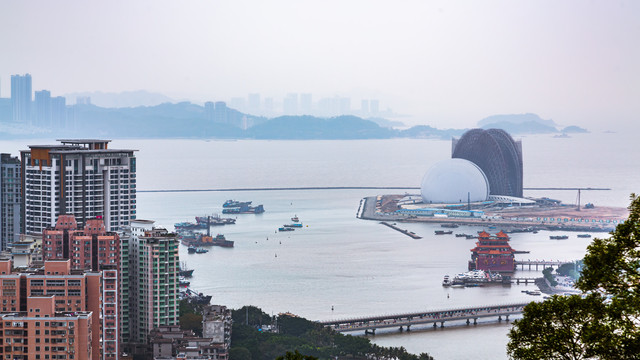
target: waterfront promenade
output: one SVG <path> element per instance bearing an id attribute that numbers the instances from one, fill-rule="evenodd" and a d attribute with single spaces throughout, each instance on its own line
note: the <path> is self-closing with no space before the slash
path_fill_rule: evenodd
<path id="1" fill-rule="evenodd" d="M 521 314 L 524 308 L 529 302 L 507 304 L 486 306 L 453 308 L 402 314 L 394 314 L 371 316 L 323 321 L 318 323 L 329 327 L 338 332 L 350 332 L 363 331 L 374 334 L 376 329 L 389 328 L 396 328 L 400 331 L 411 331 L 411 326 L 426 325 L 437 327 L 444 327 L 445 322 L 456 321 L 464 321 L 468 325 L 473 324 L 477 324 L 477 320 L 481 318 L 494 318 L 500 321 L 505 320 L 509 321 L 509 316 L 514 315 Z"/>

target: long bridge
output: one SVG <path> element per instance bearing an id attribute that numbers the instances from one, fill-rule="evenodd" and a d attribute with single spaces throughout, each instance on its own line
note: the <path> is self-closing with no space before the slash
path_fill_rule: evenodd
<path id="1" fill-rule="evenodd" d="M 523 309 L 529 302 L 525 303 L 515 303 L 499 305 L 482 306 L 474 307 L 465 307 L 410 313 L 360 317 L 325 321 L 318 322 L 339 332 L 365 331 L 366 334 L 375 334 L 376 329 L 387 328 L 397 328 L 401 331 L 411 331 L 411 326 L 418 325 L 433 324 L 433 327 L 443 327 L 446 321 L 465 321 L 468 326 L 472 321 L 475 326 L 479 318 L 496 318 L 501 322 L 503 319 L 508 320 L 510 315 L 522 314 Z"/>

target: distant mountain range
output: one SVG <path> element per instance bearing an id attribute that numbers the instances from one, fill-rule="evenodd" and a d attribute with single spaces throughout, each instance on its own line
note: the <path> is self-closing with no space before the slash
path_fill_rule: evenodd
<path id="1" fill-rule="evenodd" d="M 207 114 L 203 106 L 187 102 L 167 103 L 151 106 L 125 107 L 102 107 L 91 104 L 81 104 L 68 107 L 67 129 L 55 129 L 20 126 L 11 122 L 11 99 L 0 99 L 0 139 L 39 137 L 93 137 L 120 138 L 211 138 L 234 139 L 367 139 L 404 138 L 424 138 L 447 139 L 460 136 L 468 129 L 439 129 L 426 125 L 420 125 L 401 130 L 390 127 L 395 122 L 384 119 L 364 119 L 349 115 L 327 118 L 322 118 L 311 116 L 282 116 L 271 119 L 242 113 L 230 108 L 226 109 L 222 117 L 212 114 Z M 502 128 L 513 135 L 532 134 L 562 133 L 552 120 L 543 120 L 533 113 L 520 115 L 495 115 L 479 121 L 478 125 L 484 128 Z M 565 133 L 588 132 L 578 126 L 570 126 L 561 130 Z"/>

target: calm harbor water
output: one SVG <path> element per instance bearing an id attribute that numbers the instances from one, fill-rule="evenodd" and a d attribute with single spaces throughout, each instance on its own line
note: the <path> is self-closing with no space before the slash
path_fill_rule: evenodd
<path id="1" fill-rule="evenodd" d="M 520 290 L 533 289 L 532 285 L 497 286 L 480 288 L 446 289 L 441 286 L 442 275 L 464 271 L 474 242 L 452 236 L 434 236 L 437 225 L 408 223 L 400 225 L 424 237 L 417 241 L 375 222 L 355 219 L 360 198 L 386 192 L 403 193 L 399 190 L 297 190 L 293 191 L 182 192 L 139 192 L 138 197 L 138 218 L 154 219 L 158 225 L 170 228 L 177 221 L 193 221 L 193 216 L 220 212 L 226 199 L 248 200 L 264 205 L 266 212 L 260 215 L 238 215 L 237 225 L 213 228 L 235 242 L 234 249 L 212 248 L 208 254 L 188 254 L 181 245 L 180 256 L 195 271 L 191 283 L 192 289 L 213 295 L 212 302 L 237 307 L 248 304 L 259 306 L 269 313 L 289 311 L 314 320 L 347 317 L 532 300 Z M 211 141 L 189 140 L 115 140 L 110 147 L 138 149 L 138 190 L 336 186 L 418 186 L 425 171 L 436 161 L 450 157 L 450 141 L 394 139 L 389 140 L 331 141 Z M 566 139 L 537 136 L 523 138 L 525 187 L 609 187 L 613 190 L 582 192 L 582 202 L 609 206 L 628 206 L 628 195 L 640 189 L 640 149 L 631 134 L 585 134 Z M 492 322 L 472 327 L 448 326 L 443 329 L 428 328 L 408 334 L 379 333 L 371 340 L 381 345 L 402 346 L 415 353 L 428 352 L 438 359 L 476 358 L 483 359 L 504 359 L 509 324 Z M 535 234 L 513 234 L 511 243 L 514 249 L 531 251 L 518 258 L 571 260 L 581 258 L 590 240 L 577 238 L 572 233 L 567 241 L 551 241 L 547 232 Z M 528 190 L 527 196 L 548 196 L 574 204 L 577 194 L 573 191 L 541 192 Z M 0 143 L 0 151 L 16 153 L 31 143 L 52 143 L 52 140 Z M 305 227 L 290 233 L 276 233 L 277 228 L 288 222 L 294 214 L 300 218 Z M 454 232 L 473 233 L 481 228 L 461 227 Z M 534 275 L 527 271 L 516 275 Z"/>

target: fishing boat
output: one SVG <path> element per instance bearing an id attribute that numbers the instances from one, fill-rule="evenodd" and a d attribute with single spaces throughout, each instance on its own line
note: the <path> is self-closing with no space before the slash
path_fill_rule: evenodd
<path id="1" fill-rule="evenodd" d="M 290 231 L 294 231 L 295 229 L 291 227 L 287 227 L 283 226 L 283 227 L 278 228 L 278 231 L 283 232 Z"/>
<path id="2" fill-rule="evenodd" d="M 210 250 L 208 250 L 203 248 L 196 248 L 196 251 L 195 252 L 199 254 L 206 253 Z"/>
<path id="3" fill-rule="evenodd" d="M 435 233 L 437 235 L 442 235 L 451 234 L 454 232 L 452 231 L 436 230 Z"/>
<path id="4" fill-rule="evenodd" d="M 589 234 L 578 234 L 577 237 L 580 238 L 591 238 L 591 235 Z"/>
<path id="5" fill-rule="evenodd" d="M 550 239 L 555 240 L 564 240 L 568 239 L 568 236 L 566 235 L 560 235 L 556 236 L 550 236 Z"/>
<path id="6" fill-rule="evenodd" d="M 294 224 L 289 224 L 283 225 L 284 227 L 293 228 L 301 228 L 304 226 L 300 223 L 292 223 Z"/>
<path id="7" fill-rule="evenodd" d="M 291 222 L 292 221 L 296 223 L 300 221 L 298 217 L 297 216 L 296 214 L 295 216 L 291 218 Z"/>
<path id="8" fill-rule="evenodd" d="M 186 263 L 184 262 L 180 263 L 179 276 L 187 278 L 188 277 L 192 277 L 194 270 L 195 269 L 187 269 Z"/>

